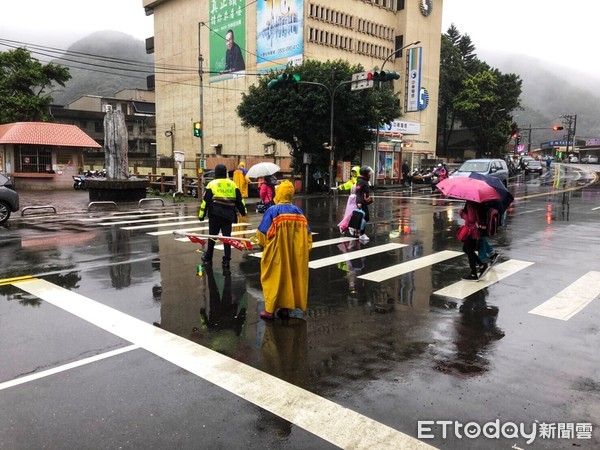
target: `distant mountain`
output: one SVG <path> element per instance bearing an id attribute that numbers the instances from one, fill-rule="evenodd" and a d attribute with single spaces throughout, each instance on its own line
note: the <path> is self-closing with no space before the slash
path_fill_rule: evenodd
<path id="1" fill-rule="evenodd" d="M 153 64 L 153 55 L 147 55 L 144 42 L 124 33 L 113 31 L 100 31 L 92 34 L 76 42 L 68 48 L 64 58 L 56 59 L 52 62 L 69 68 L 72 78 L 66 85 L 64 89 L 53 91 L 54 104 L 63 105 L 73 101 L 84 95 L 112 96 L 117 92 L 124 89 L 146 89 L 146 76 L 154 73 Z"/>
<path id="2" fill-rule="evenodd" d="M 525 127 L 531 124 L 533 128 L 562 124 L 560 116 L 567 114 L 577 115 L 577 138 L 600 138 L 600 78 L 595 78 L 557 64 L 551 64 L 528 56 L 487 51 L 477 49 L 478 57 L 504 73 L 517 73 L 523 81 L 522 103 L 524 110 L 515 112 L 514 117 L 518 124 Z M 153 73 L 153 55 L 146 55 L 144 42 L 124 33 L 113 31 L 102 31 L 93 34 L 76 42 L 68 48 L 69 55 L 54 62 L 69 68 L 72 78 L 63 90 L 53 92 L 54 104 L 65 104 L 85 95 L 110 96 L 122 89 L 146 89 L 146 76 Z M 533 144 L 551 140 L 561 139 L 565 133 L 541 130 L 533 130 L 532 135 Z"/>
<path id="3" fill-rule="evenodd" d="M 562 125 L 561 115 L 577 115 L 576 136 L 581 139 L 600 138 L 600 79 L 578 72 L 576 67 L 567 67 L 546 62 L 529 56 L 494 52 L 486 52 L 477 50 L 478 57 L 493 67 L 497 68 L 504 73 L 514 73 L 520 76 L 523 81 L 523 89 L 521 100 L 524 111 L 515 111 L 514 116 L 519 125 L 546 126 L 550 127 L 554 124 Z M 532 132 L 534 143 L 542 142 L 562 138 L 565 131 L 558 132 L 538 130 Z"/>

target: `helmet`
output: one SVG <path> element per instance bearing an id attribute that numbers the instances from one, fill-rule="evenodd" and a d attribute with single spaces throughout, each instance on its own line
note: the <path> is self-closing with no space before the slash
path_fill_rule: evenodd
<path id="1" fill-rule="evenodd" d="M 440 163 L 436 166 L 438 167 L 442 167 L 442 164 Z"/>
<path id="2" fill-rule="evenodd" d="M 367 179 L 368 181 L 370 174 L 371 170 L 370 167 L 366 166 L 362 166 L 359 171 L 360 175 Z"/>
<path id="3" fill-rule="evenodd" d="M 243 168 L 245 167 L 245 163 L 244 162 L 240 162 L 238 166 L 239 167 Z"/>
<path id="4" fill-rule="evenodd" d="M 355 172 L 357 176 L 358 176 L 358 175 L 360 171 L 360 167 L 358 166 L 354 166 L 353 168 L 352 166 L 351 172 Z"/>

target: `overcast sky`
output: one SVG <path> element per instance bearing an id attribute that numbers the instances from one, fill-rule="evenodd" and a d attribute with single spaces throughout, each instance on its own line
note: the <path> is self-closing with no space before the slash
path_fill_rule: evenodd
<path id="1" fill-rule="evenodd" d="M 598 33 L 598 24 L 600 20 L 600 1 L 594 0 L 444 0 L 442 32 L 446 32 L 453 22 L 462 34 L 468 34 L 478 50 L 498 50 L 509 53 L 530 55 L 543 60 L 574 67 L 579 71 L 600 77 L 600 58 L 597 51 Z"/>
<path id="2" fill-rule="evenodd" d="M 509 53 L 522 53 L 560 64 L 575 66 L 579 70 L 595 75 L 600 74 L 600 58 L 597 53 L 598 25 L 600 18 L 600 0 L 444 0 L 442 32 L 446 31 L 451 23 L 455 24 L 461 33 L 469 35 L 478 50 L 499 50 Z M 142 40 L 153 35 L 153 16 L 145 16 L 142 0 L 102 0 L 95 2 L 84 0 L 3 0 L 0 12 L 0 38 L 63 48 L 94 31 L 105 30 L 119 30 Z M 435 7 L 439 0 L 433 0 Z"/>

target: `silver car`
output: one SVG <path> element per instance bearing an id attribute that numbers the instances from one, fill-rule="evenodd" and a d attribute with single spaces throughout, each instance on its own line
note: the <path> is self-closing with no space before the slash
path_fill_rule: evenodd
<path id="1" fill-rule="evenodd" d="M 468 177 L 472 172 L 476 172 L 494 177 L 500 179 L 506 187 L 507 186 L 509 173 L 507 163 L 501 159 L 471 159 L 462 164 L 460 168 L 451 175 L 451 177 Z"/>
<path id="2" fill-rule="evenodd" d="M 16 212 L 19 208 L 19 196 L 17 192 L 13 190 L 9 180 L 7 177 L 0 173 L 0 224 L 4 223 L 10 218 L 11 212 Z"/>

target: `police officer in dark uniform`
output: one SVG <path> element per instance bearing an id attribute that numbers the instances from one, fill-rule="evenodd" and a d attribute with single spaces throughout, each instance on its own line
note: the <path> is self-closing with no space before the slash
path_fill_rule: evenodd
<path id="1" fill-rule="evenodd" d="M 215 168 L 215 179 L 208 184 L 200 208 L 198 216 L 200 221 L 203 221 L 207 213 L 209 220 L 209 235 L 218 235 L 220 231 L 223 236 L 231 236 L 232 228 L 232 224 L 237 222 L 237 218 L 236 209 L 242 216 L 246 216 L 247 210 L 240 191 L 232 180 L 227 179 L 227 170 L 226 166 L 222 164 L 218 164 Z M 211 239 L 208 242 L 207 250 L 202 259 L 203 265 L 208 265 L 212 264 L 215 241 Z M 231 257 L 231 246 L 224 243 L 224 254 L 222 264 L 223 268 L 229 268 Z"/>

